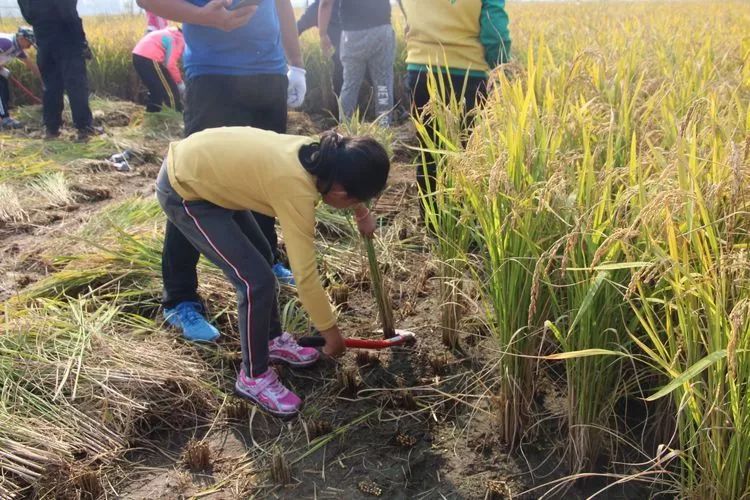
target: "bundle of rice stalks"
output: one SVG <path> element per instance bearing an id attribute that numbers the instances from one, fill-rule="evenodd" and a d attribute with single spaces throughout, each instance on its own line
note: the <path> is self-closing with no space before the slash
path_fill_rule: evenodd
<path id="1" fill-rule="evenodd" d="M 128 446 L 157 428 L 193 424 L 214 407 L 213 397 L 204 380 L 210 377 L 206 366 L 186 349 L 157 334 L 151 321 L 124 313 L 119 308 L 93 300 L 36 300 L 19 313 L 10 313 L 5 323 L 6 331 L 0 338 L 0 378 L 4 381 L 0 401 L 0 474 L 3 478 L 2 488 L 14 495 L 40 486 L 46 476 L 75 463 L 107 463 L 122 453 Z"/>

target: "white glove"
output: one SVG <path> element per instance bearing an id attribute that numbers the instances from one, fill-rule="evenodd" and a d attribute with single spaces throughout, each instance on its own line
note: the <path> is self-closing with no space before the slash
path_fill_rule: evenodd
<path id="1" fill-rule="evenodd" d="M 7 79 L 10 77 L 11 73 L 11 72 L 8 68 L 4 67 L 0 67 L 0 76 Z"/>
<path id="2" fill-rule="evenodd" d="M 287 103 L 290 108 L 297 108 L 303 104 L 306 92 L 306 71 L 303 69 L 298 67 L 290 66 L 289 70 L 287 74 L 288 80 L 288 98 Z"/>
<path id="3" fill-rule="evenodd" d="M 186 86 L 184 82 L 181 82 L 177 84 L 177 87 L 181 98 L 183 101 L 185 97 L 186 87 Z"/>

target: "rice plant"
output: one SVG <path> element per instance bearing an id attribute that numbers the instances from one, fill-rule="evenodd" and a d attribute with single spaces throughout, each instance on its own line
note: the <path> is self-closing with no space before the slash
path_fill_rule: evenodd
<path id="1" fill-rule="evenodd" d="M 41 177 L 29 184 L 29 189 L 41 197 L 50 205 L 54 207 L 60 207 L 69 205 L 74 202 L 74 195 L 70 188 L 70 184 L 62 172 L 56 172 Z"/>
<path id="2" fill-rule="evenodd" d="M 487 102 L 467 132 L 460 118 L 460 105 L 442 100 L 445 82 L 433 81 L 433 108 L 415 124 L 426 145 L 420 152 L 439 156 L 438 185 L 424 216 L 436 231 L 431 250 L 442 264 L 441 324 L 452 333 L 461 329 L 459 299 L 462 285 L 473 278 L 497 353 L 488 363 L 496 377 L 482 388 L 493 396 L 485 405 L 497 414 L 501 439 L 512 448 L 521 449 L 554 419 L 552 440 L 566 449 L 571 481 L 590 473 L 649 483 L 654 493 L 693 499 L 738 499 L 750 497 L 750 356 L 750 279 L 748 210 L 750 165 L 750 17 L 746 3 L 646 3 L 509 5 L 516 61 L 494 72 Z M 0 496 L 9 498 L 43 477 L 49 465 L 70 463 L 73 449 L 87 449 L 94 456 L 115 454 L 128 434 L 121 431 L 151 407 L 139 387 L 165 387 L 156 361 L 183 365 L 187 359 L 162 340 L 152 322 L 136 314 L 144 304 L 157 308 L 160 241 L 137 230 L 156 223 L 153 205 L 108 211 L 108 223 L 94 221 L 81 231 L 89 250 L 55 259 L 61 270 L 6 305 L 10 335 L 0 336 L 0 373 L 4 381 L 0 402 Z M 333 281 L 352 282 L 366 274 L 365 252 L 373 269 L 391 268 L 374 278 L 375 289 L 395 271 L 414 270 L 414 255 L 404 264 L 386 231 L 363 250 L 347 217 L 321 212 L 321 265 Z M 97 59 L 89 66 L 94 92 L 135 99 L 139 91 L 128 56 L 144 25 L 140 17 L 85 20 Z M 75 147 L 17 139 L 0 147 L 0 182 L 49 180 L 58 163 L 111 155 L 111 142 L 99 139 Z M 329 64 L 311 33 L 302 41 L 310 85 L 309 111 L 332 103 L 326 80 Z M 160 138 L 179 133 L 177 116 L 145 117 L 131 139 Z M 552 380 L 567 401 L 564 414 L 551 416 L 537 405 L 539 379 Z M 373 134 L 390 148 L 395 133 L 355 119 L 340 126 L 345 132 Z M 308 328 L 294 301 L 284 305 L 285 326 L 301 330 Z M 202 286 L 227 289 L 214 267 L 204 266 Z M 618 411 L 632 404 L 646 409 L 638 422 Z M 158 360 L 132 337 L 155 342 Z M 428 134 L 423 121 L 433 120 L 442 136 Z M 21 67 L 12 68 L 26 85 L 32 80 Z M 136 414 L 127 414 L 126 397 L 136 401 Z M 187 366 L 193 375 L 202 374 L 200 363 Z M 102 377 L 112 362 L 117 378 Z M 405 68 L 400 56 L 396 74 L 399 81 Z"/>
<path id="3" fill-rule="evenodd" d="M 17 190 L 13 185 L 5 183 L 0 183 L 0 222 L 18 222 L 23 220 L 27 217 L 27 213 L 22 204 Z"/>
<path id="4" fill-rule="evenodd" d="M 687 18 L 664 16 L 662 24 L 650 23 L 649 15 L 663 7 L 651 3 L 628 14 L 625 24 L 617 24 L 608 10 L 592 8 L 576 19 L 573 38 L 540 37 L 535 32 L 536 23 L 562 26 L 532 15 L 515 38 L 531 42 L 520 56 L 521 63 L 495 75 L 491 95 L 465 147 L 454 142 L 453 186 L 444 189 L 446 207 L 458 211 L 468 202 L 479 245 L 478 259 L 470 268 L 480 287 L 500 352 L 497 400 L 504 439 L 517 446 L 538 416 L 533 400 L 536 379 L 543 376 L 539 355 L 564 362 L 568 433 L 566 443 L 571 473 L 600 469 L 617 470 L 616 458 L 628 456 L 617 444 L 629 441 L 631 433 L 615 410 L 620 403 L 638 399 L 651 390 L 650 401 L 671 397 L 674 410 L 665 416 L 665 404 L 644 426 L 680 463 L 660 463 L 660 473 L 647 472 L 651 481 L 690 498 L 742 498 L 749 494 L 747 474 L 747 376 L 741 377 L 747 341 L 746 252 L 748 242 L 746 178 L 750 160 L 747 49 L 736 35 L 749 24 L 746 16 L 717 18 L 707 25 L 694 23 L 692 6 L 680 5 Z M 666 33 L 682 33 L 697 28 L 703 43 L 663 42 Z M 456 118 L 454 111 L 441 109 L 437 117 L 447 123 Z M 463 236 L 444 233 L 452 244 L 461 244 Z M 676 439 L 670 441 L 669 426 L 674 426 Z"/>
<path id="5" fill-rule="evenodd" d="M 640 275 L 634 278 L 631 304 L 645 335 L 632 337 L 651 366 L 662 376 L 665 386 L 648 399 L 671 398 L 676 422 L 676 440 L 667 445 L 682 450 L 680 474 L 681 489 L 695 498 L 743 498 L 750 494 L 750 411 L 748 385 L 750 378 L 750 264 L 747 253 L 748 233 L 744 216 L 733 209 L 746 195 L 746 188 L 736 183 L 748 173 L 748 166 L 735 157 L 735 164 L 724 160 L 712 166 L 698 152 L 700 126 L 711 126 L 696 119 L 686 125 L 684 133 L 678 138 L 676 164 L 665 184 L 681 196 L 671 196 L 655 210 L 658 223 L 643 228 L 646 253 L 655 261 L 664 261 L 663 268 L 652 278 L 653 286 Z"/>

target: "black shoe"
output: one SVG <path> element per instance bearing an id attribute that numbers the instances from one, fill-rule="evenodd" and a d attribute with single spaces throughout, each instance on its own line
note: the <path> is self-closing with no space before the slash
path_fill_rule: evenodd
<path id="1" fill-rule="evenodd" d="M 80 142 L 86 142 L 90 137 L 103 134 L 104 132 L 103 128 L 99 127 L 89 126 L 78 130 L 77 140 Z"/>
<path id="2" fill-rule="evenodd" d="M 47 140 L 54 140 L 60 137 L 60 133 L 59 129 L 55 130 L 47 129 L 45 133 L 44 139 Z"/>

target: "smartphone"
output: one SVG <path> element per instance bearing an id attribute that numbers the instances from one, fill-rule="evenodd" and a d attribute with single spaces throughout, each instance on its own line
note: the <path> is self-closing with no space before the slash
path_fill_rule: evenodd
<path id="1" fill-rule="evenodd" d="M 256 6 L 260 4 L 263 0 L 237 0 L 227 9 L 230 10 L 234 10 L 247 6 Z"/>

